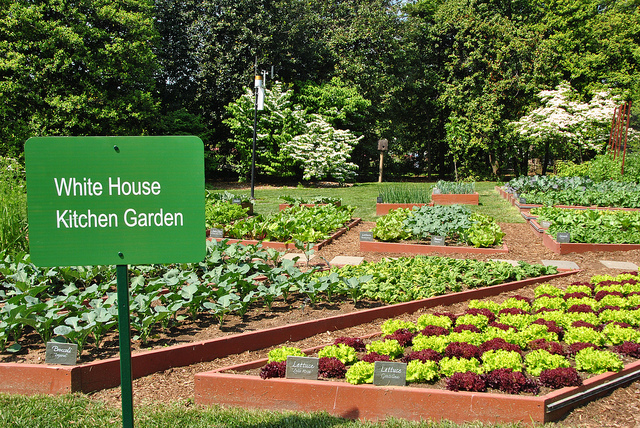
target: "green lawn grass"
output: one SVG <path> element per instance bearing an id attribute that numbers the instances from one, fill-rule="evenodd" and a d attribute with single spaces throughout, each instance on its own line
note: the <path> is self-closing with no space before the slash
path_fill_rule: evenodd
<path id="1" fill-rule="evenodd" d="M 283 202 L 279 197 L 285 195 L 295 197 L 305 197 L 310 198 L 318 196 L 328 196 L 342 199 L 342 204 L 356 206 L 354 216 L 361 218 L 365 221 L 376 221 L 376 199 L 382 186 L 392 186 L 398 183 L 357 183 L 351 187 L 331 188 L 280 187 L 259 188 L 254 190 L 255 201 L 254 214 L 269 215 L 278 211 L 278 205 Z M 497 222 L 510 223 L 520 223 L 524 222 L 517 209 L 501 198 L 495 189 L 496 182 L 480 182 L 475 185 L 480 197 L 480 205 L 470 207 L 475 211 L 492 216 Z M 433 187 L 434 183 L 402 183 L 402 185 L 410 188 Z M 249 195 L 249 190 L 239 190 L 231 193 Z M 223 190 L 210 185 L 209 190 L 222 192 Z"/>
<path id="2" fill-rule="evenodd" d="M 196 407 L 191 401 L 163 404 L 139 406 L 134 409 L 134 427 L 139 428 L 256 428 L 264 427 L 305 428 L 341 427 L 348 428 L 399 428 L 510 427 L 521 426 L 512 424 L 500 425 L 490 425 L 475 423 L 459 425 L 448 422 L 414 422 L 392 419 L 382 422 L 362 422 L 342 419 L 323 412 L 308 413 L 292 412 L 275 412 L 258 410 L 232 409 L 225 409 L 218 407 Z M 89 428 L 122 427 L 121 411 L 117 408 L 110 408 L 101 403 L 79 394 L 70 394 L 59 396 L 37 396 L 29 397 L 0 394 L 0 427 L 23 428 L 76 427 Z"/>

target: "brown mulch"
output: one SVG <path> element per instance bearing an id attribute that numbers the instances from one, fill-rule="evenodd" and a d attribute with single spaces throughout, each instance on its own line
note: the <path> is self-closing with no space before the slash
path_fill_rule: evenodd
<path id="1" fill-rule="evenodd" d="M 230 334 L 273 327 L 350 312 L 365 307 L 366 302 L 356 308 L 349 302 L 330 304 L 320 304 L 312 308 L 299 301 L 295 303 L 277 302 L 271 312 L 264 309 L 251 309 L 244 319 L 229 317 L 221 329 L 213 320 L 204 318 L 171 331 L 169 335 L 159 334 L 149 341 L 148 347 L 159 346 L 210 339 Z M 569 277 L 553 280 L 552 284 L 562 286 L 575 281 L 586 281 L 596 274 L 617 274 L 621 271 L 606 268 L 599 260 L 611 260 L 638 263 L 640 259 L 640 250 L 624 252 L 593 252 L 578 254 L 558 255 L 545 248 L 526 224 L 500 224 L 506 235 L 504 240 L 509 250 L 508 254 L 492 255 L 475 255 L 452 254 L 451 257 L 470 257 L 482 260 L 498 258 L 520 260 L 531 263 L 539 263 L 543 260 L 565 260 L 575 262 L 583 271 Z M 194 374 L 265 357 L 269 349 L 264 349 L 231 356 L 186 367 L 177 367 L 133 381 L 134 405 L 157 403 L 180 402 L 186 403 L 194 397 Z M 567 427 L 629 427 L 640 426 L 640 382 L 636 381 L 628 386 L 619 388 L 608 395 L 572 411 L 562 420 L 552 425 Z M 313 262 L 330 261 L 337 255 L 359 256 L 368 261 L 377 261 L 385 257 L 407 256 L 402 254 L 363 253 L 359 251 L 359 232 L 371 229 L 375 223 L 363 222 L 316 253 Z M 286 344 L 303 348 L 332 343 L 335 338 L 341 336 L 359 336 L 378 331 L 381 322 L 375 322 L 340 331 L 324 333 L 301 341 Z M 120 407 L 120 388 L 115 388 L 94 393 L 90 397 Z M 87 351 L 81 361 L 117 355 L 117 343 L 112 336 L 105 345 L 110 351 L 96 356 Z M 15 362 L 36 362 L 43 357 L 42 350 L 30 349 L 28 353 L 11 357 Z M 145 351 L 138 343 L 133 343 L 133 352 Z M 526 290 L 519 290 L 518 294 L 532 293 L 533 286 Z M 1 355 L 3 362 L 8 360 Z"/>

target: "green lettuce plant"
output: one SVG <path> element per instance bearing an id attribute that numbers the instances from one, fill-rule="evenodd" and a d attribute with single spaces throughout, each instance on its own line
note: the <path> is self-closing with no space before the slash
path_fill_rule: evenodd
<path id="1" fill-rule="evenodd" d="M 540 376 L 540 373 L 544 370 L 553 369 L 563 367 L 570 367 L 570 363 L 564 356 L 552 354 L 545 350 L 539 349 L 529 352 L 525 357 L 524 363 L 527 372 L 533 376 Z"/>
<path id="2" fill-rule="evenodd" d="M 479 360 L 472 358 L 469 359 L 453 357 L 444 357 L 439 361 L 440 373 L 444 376 L 449 377 L 456 373 L 474 372 L 472 373 L 481 374 L 484 372 Z"/>
<path id="3" fill-rule="evenodd" d="M 589 343 L 593 344 L 597 346 L 602 346 L 606 344 L 607 338 L 604 334 L 593 329 L 588 327 L 573 327 L 567 329 L 564 336 L 564 341 L 570 345 L 574 343 L 580 342 Z"/>
<path id="4" fill-rule="evenodd" d="M 406 329 L 412 332 L 416 332 L 418 330 L 417 325 L 410 321 L 405 321 L 397 319 L 389 319 L 383 323 L 381 327 L 381 330 L 384 335 L 391 335 L 396 331 L 400 329 Z"/>
<path id="5" fill-rule="evenodd" d="M 585 348 L 577 353 L 575 358 L 577 370 L 594 374 L 598 374 L 610 371 L 618 372 L 624 368 L 624 365 L 620 357 L 612 352 L 604 350 L 596 350 L 592 348 Z"/>
<path id="6" fill-rule="evenodd" d="M 424 362 L 417 360 L 412 360 L 407 364 L 406 373 L 406 381 L 410 383 L 429 382 L 436 380 L 439 376 L 439 366 L 437 362 L 428 360 Z"/>
<path id="7" fill-rule="evenodd" d="M 396 359 L 404 353 L 404 347 L 401 346 L 397 340 L 393 339 L 389 340 L 379 341 L 374 341 L 366 345 L 367 352 L 374 352 L 383 355 L 388 355 L 392 359 Z"/>
<path id="8" fill-rule="evenodd" d="M 294 347 L 290 347 L 285 346 L 276 348 L 268 352 L 268 363 L 275 362 L 285 362 L 288 356 L 306 356 L 301 349 Z"/>
<path id="9" fill-rule="evenodd" d="M 345 380 L 351 384 L 362 384 L 366 383 L 371 384 L 373 383 L 374 371 L 374 363 L 372 363 L 361 361 L 356 362 L 356 363 L 349 367 L 345 375 Z"/>
<path id="10" fill-rule="evenodd" d="M 449 345 L 450 341 L 447 336 L 425 336 L 420 334 L 413 338 L 413 342 L 412 349 L 415 351 L 419 351 L 427 349 L 431 349 L 439 353 L 444 352 L 445 348 Z"/>
<path id="11" fill-rule="evenodd" d="M 523 359 L 519 352 L 499 349 L 497 350 L 491 350 L 487 351 L 482 354 L 482 361 L 484 372 L 489 372 L 497 369 L 508 368 L 512 369 L 514 371 L 523 371 Z"/>
<path id="12" fill-rule="evenodd" d="M 351 364 L 357 361 L 357 354 L 353 347 L 340 343 L 336 345 L 330 345 L 325 347 L 318 352 L 318 358 L 328 357 L 332 357 L 336 358 L 346 365 Z"/>

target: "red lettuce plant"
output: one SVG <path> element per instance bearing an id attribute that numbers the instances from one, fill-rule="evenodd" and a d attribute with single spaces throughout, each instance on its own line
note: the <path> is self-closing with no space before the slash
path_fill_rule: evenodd
<path id="1" fill-rule="evenodd" d="M 522 350 L 518 345 L 507 342 L 502 338 L 495 338 L 485 342 L 481 346 L 480 344 L 480 348 L 481 354 L 490 350 L 499 350 L 514 351 L 518 352 L 522 354 Z"/>
<path id="2" fill-rule="evenodd" d="M 571 386 L 578 386 L 582 385 L 582 379 L 580 378 L 576 369 L 572 367 L 566 368 L 559 368 L 544 370 L 541 373 L 539 379 L 540 383 L 544 386 L 555 389 Z"/>
<path id="3" fill-rule="evenodd" d="M 528 343 L 528 348 L 531 350 L 543 349 L 547 351 L 552 354 L 560 355 L 564 356 L 565 354 L 561 344 L 557 342 L 552 341 L 548 341 L 543 338 L 533 340 Z"/>
<path id="4" fill-rule="evenodd" d="M 481 333 L 481 331 L 477 326 L 470 324 L 463 324 L 456 326 L 452 331 L 455 333 L 459 333 L 463 331 L 470 331 L 476 333 Z"/>
<path id="5" fill-rule="evenodd" d="M 586 304 L 574 304 L 576 305 L 572 305 L 567 311 L 569 313 L 595 313 L 594 309 L 590 306 Z"/>
<path id="6" fill-rule="evenodd" d="M 433 361 L 437 362 L 442 359 L 442 355 L 439 353 L 431 349 L 426 349 L 424 350 L 411 352 L 401 359 L 402 362 L 407 363 L 413 360 L 419 360 L 423 362 L 429 361 Z"/>
<path id="7" fill-rule="evenodd" d="M 344 344 L 351 347 L 356 351 L 360 352 L 365 350 L 366 348 L 364 343 L 361 338 L 343 337 L 335 338 L 334 345 L 343 344 Z"/>
<path id="8" fill-rule="evenodd" d="M 452 342 L 445 348 L 444 355 L 447 357 L 455 357 L 460 358 L 469 359 L 473 358 L 480 359 L 481 353 L 479 347 L 465 342 Z"/>
<path id="9" fill-rule="evenodd" d="M 408 347 L 412 345 L 412 339 L 417 335 L 407 329 L 399 329 L 392 334 L 384 337 L 384 340 L 397 340 L 399 344 L 403 347 Z"/>
<path id="10" fill-rule="evenodd" d="M 482 377 L 475 373 L 471 372 L 459 373 L 459 372 L 454 374 L 449 378 L 447 379 L 446 386 L 449 391 L 462 391 L 485 392 L 487 388 L 486 383 Z"/>
<path id="11" fill-rule="evenodd" d="M 487 317 L 489 322 L 491 322 L 495 321 L 496 317 L 494 313 L 490 310 L 486 308 L 468 308 L 465 312 L 465 314 L 476 315 L 483 315 Z"/>
<path id="12" fill-rule="evenodd" d="M 564 329 L 555 322 L 557 321 L 548 320 L 542 319 L 544 318 L 540 318 L 535 321 L 531 324 L 538 324 L 547 326 L 547 328 L 548 332 L 555 333 L 557 334 L 559 339 L 562 340 L 562 339 L 564 335 Z"/>
<path id="13" fill-rule="evenodd" d="M 277 362 L 272 362 L 267 364 L 263 366 L 260 372 L 260 376 L 262 379 L 275 378 L 284 378 L 286 374 L 286 361 L 279 362 L 275 361 Z"/>
<path id="14" fill-rule="evenodd" d="M 338 359 L 334 357 L 324 357 L 319 359 L 318 372 L 319 377 L 328 378 L 344 378 L 347 369 L 344 363 L 343 363 Z"/>
<path id="15" fill-rule="evenodd" d="M 624 297 L 624 294 L 620 292 L 614 291 L 602 290 L 598 292 L 597 292 L 595 296 L 595 300 L 597 301 L 601 301 L 604 297 L 608 295 L 612 295 L 620 297 Z"/>
<path id="16" fill-rule="evenodd" d="M 431 325 L 428 325 L 419 333 L 425 336 L 440 336 L 449 334 L 449 330 L 443 327 Z"/>
<path id="17" fill-rule="evenodd" d="M 487 387 L 495 389 L 511 394 L 518 394 L 522 392 L 537 394 L 539 391 L 539 387 L 535 380 L 531 378 L 527 378 L 522 372 L 514 371 L 509 368 L 503 368 L 501 369 L 494 370 L 484 376 Z"/>
<path id="18" fill-rule="evenodd" d="M 532 303 L 532 299 L 529 298 L 525 296 L 519 295 L 515 295 L 510 298 L 512 298 L 518 300 L 524 301 L 530 304 Z"/>
<path id="19" fill-rule="evenodd" d="M 454 314 L 450 312 L 436 312 L 432 314 L 436 316 L 446 316 L 450 318 L 453 326 L 454 325 L 455 325 L 457 319 L 457 315 Z"/>
<path id="20" fill-rule="evenodd" d="M 599 309 L 598 313 L 601 313 L 607 310 L 621 311 L 620 310 L 622 309 L 618 306 L 606 305 Z"/>
<path id="21" fill-rule="evenodd" d="M 386 355 L 379 354 L 375 352 L 370 352 L 360 359 L 360 361 L 364 361 L 366 362 L 373 363 L 376 361 L 391 361 L 390 356 Z"/>
<path id="22" fill-rule="evenodd" d="M 616 346 L 613 348 L 614 352 L 625 355 L 635 358 L 640 358 L 640 344 L 626 341 L 621 344 Z"/>
<path id="23" fill-rule="evenodd" d="M 512 329 L 517 332 L 518 331 L 516 327 L 506 324 L 495 322 L 493 322 L 488 325 L 491 327 L 499 328 L 499 329 L 507 331 L 507 330 Z"/>
<path id="24" fill-rule="evenodd" d="M 528 314 L 528 312 L 522 309 L 518 308 L 504 308 L 499 311 L 499 315 L 505 314 L 520 315 L 524 315 Z"/>
<path id="25" fill-rule="evenodd" d="M 574 321 L 572 324 L 572 327 L 585 327 L 590 328 L 596 330 L 598 330 L 597 326 L 594 325 L 585 321 L 579 320 L 578 321 Z"/>
<path id="26" fill-rule="evenodd" d="M 584 298 L 591 297 L 589 294 L 582 292 L 577 292 L 573 293 L 568 293 L 563 296 L 564 299 L 567 300 L 572 299 L 570 298 L 580 299 Z"/>
<path id="27" fill-rule="evenodd" d="M 568 346 L 566 354 L 570 356 L 575 356 L 575 354 L 583 349 L 590 347 L 597 350 L 599 347 L 591 343 L 581 342 L 576 342 Z"/>
<path id="28" fill-rule="evenodd" d="M 551 308 L 543 307 L 534 312 L 537 314 L 546 312 L 550 312 L 559 311 L 559 309 L 555 308 Z M 552 295 L 551 297 L 553 297 Z"/>

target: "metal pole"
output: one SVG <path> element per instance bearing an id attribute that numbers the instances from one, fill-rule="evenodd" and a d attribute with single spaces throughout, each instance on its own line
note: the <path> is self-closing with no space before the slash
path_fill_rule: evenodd
<path id="1" fill-rule="evenodd" d="M 254 107 L 254 115 L 253 136 L 252 153 L 251 176 L 251 192 L 250 196 L 252 200 L 255 199 L 254 194 L 255 172 L 255 162 L 256 150 L 257 128 L 257 116 L 258 90 L 254 89 L 255 94 Z"/>
<path id="2" fill-rule="evenodd" d="M 130 328 L 129 305 L 128 265 L 116 265 L 117 287 L 118 309 L 119 348 L 120 356 L 121 397 L 123 428 L 133 428 L 134 424 L 133 413 L 133 402 L 132 385 L 131 362 Z"/>

